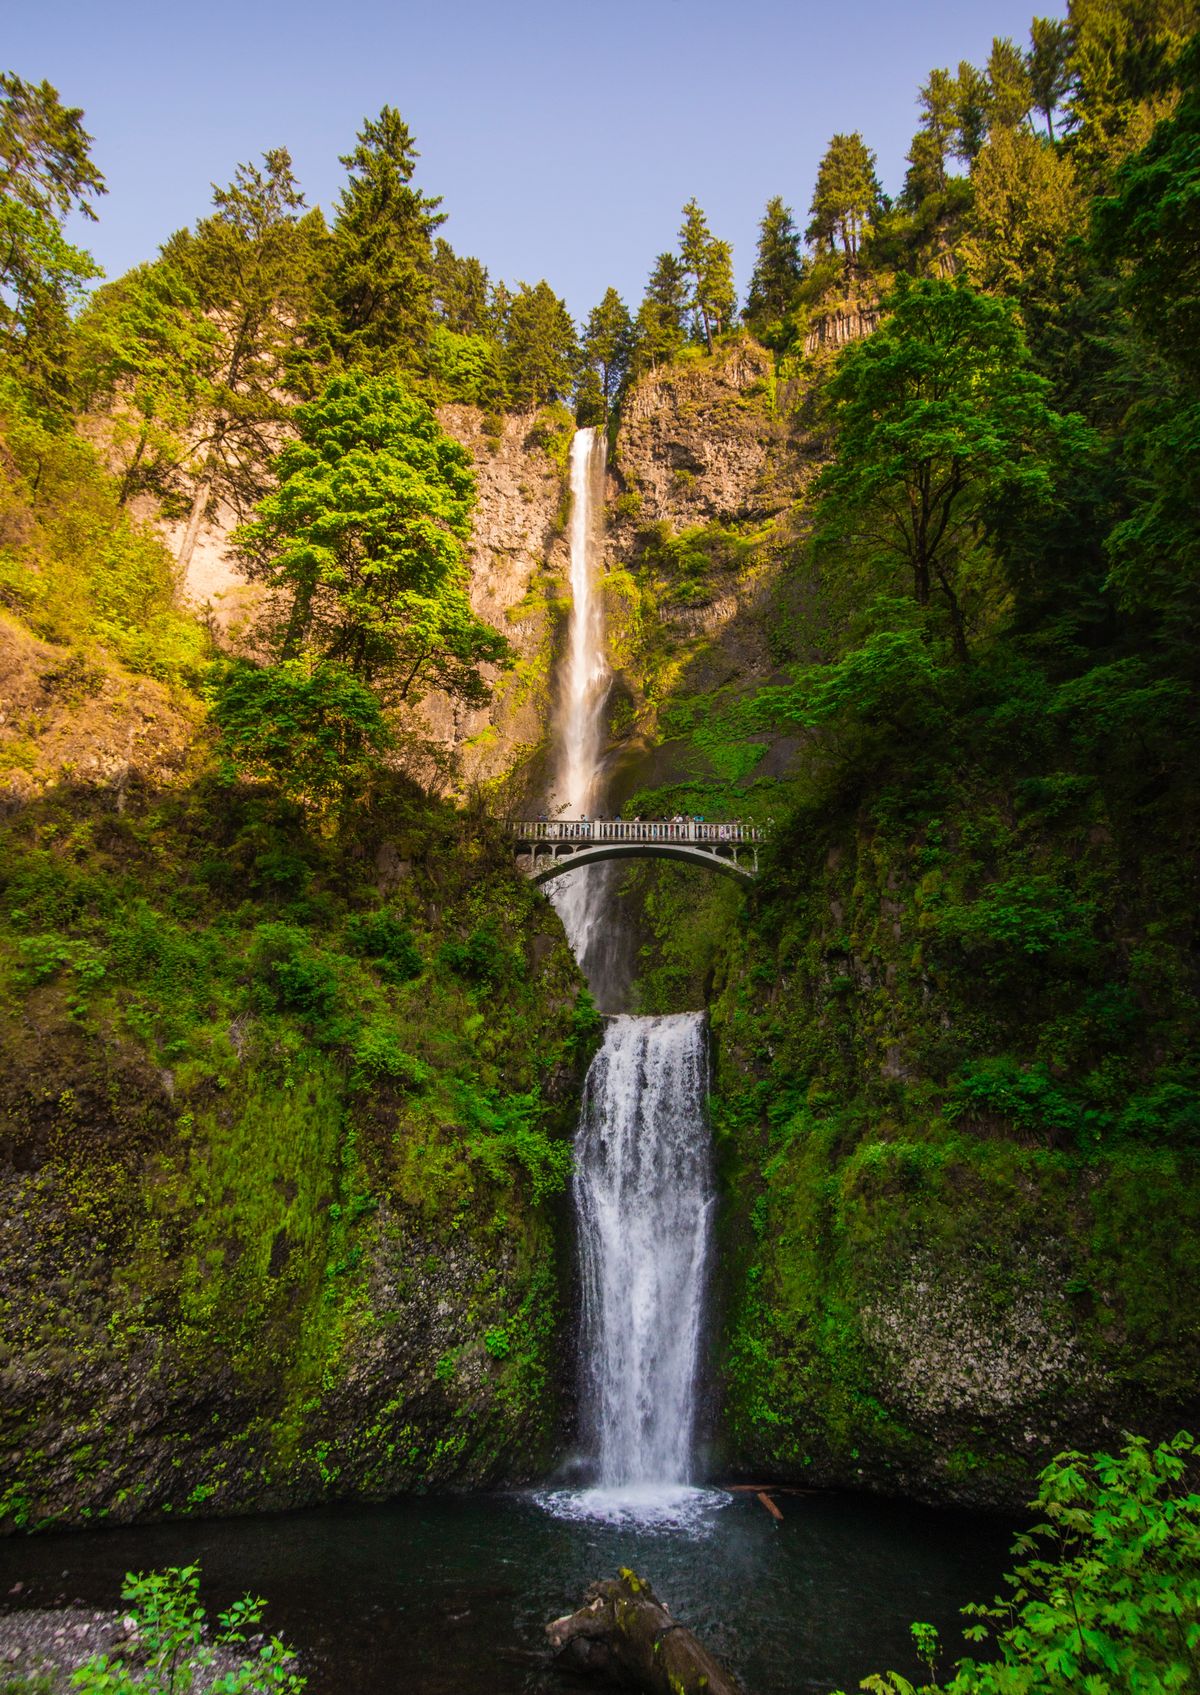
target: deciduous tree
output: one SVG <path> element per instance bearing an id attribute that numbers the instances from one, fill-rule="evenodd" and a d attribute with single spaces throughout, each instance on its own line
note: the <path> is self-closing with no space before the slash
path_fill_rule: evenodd
<path id="1" fill-rule="evenodd" d="M 305 653 L 340 663 L 389 702 L 413 700 L 425 689 L 439 687 L 476 704 L 488 696 L 479 665 L 504 662 L 509 652 L 505 638 L 474 616 L 467 595 L 466 547 L 475 485 L 466 451 L 441 430 L 429 409 L 396 379 L 349 372 L 330 379 L 321 395 L 295 411 L 298 438 L 285 446 L 274 463 L 278 486 L 260 503 L 258 517 L 236 533 L 235 544 L 249 574 L 275 591 L 267 633 L 277 661 L 299 660 Z"/>
<path id="2" fill-rule="evenodd" d="M 818 527 L 827 546 L 851 537 L 870 554 L 905 568 L 916 603 L 928 607 L 936 596 L 948 616 L 954 650 L 961 659 L 967 656 L 967 615 L 963 589 L 982 563 L 978 551 L 1001 527 L 1007 509 L 1027 510 L 1052 499 L 1057 458 L 1083 449 L 1088 436 L 1078 419 L 1060 417 L 1047 403 L 1048 383 L 1033 371 L 1014 311 L 1008 304 L 942 281 L 903 279 L 885 305 L 888 316 L 876 334 L 846 350 L 830 385 L 837 454 L 819 480 Z"/>

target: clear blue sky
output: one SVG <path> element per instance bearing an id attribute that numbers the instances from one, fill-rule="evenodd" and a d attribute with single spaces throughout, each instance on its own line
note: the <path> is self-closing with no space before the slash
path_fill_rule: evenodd
<path id="1" fill-rule="evenodd" d="M 838 7 L 802 0 L 436 0 L 60 0 L 32 0 L 10 13 L 4 32 L 5 67 L 30 80 L 49 78 L 66 102 L 82 106 L 110 190 L 83 238 L 111 277 L 152 254 L 169 233 L 206 212 L 212 181 L 227 182 L 238 162 L 286 144 L 309 200 L 330 208 L 343 175 L 336 156 L 349 150 L 362 118 L 389 102 L 401 111 L 418 141 L 420 186 L 444 197 L 445 233 L 458 251 L 479 256 L 495 278 L 549 282 L 581 317 L 611 282 L 635 306 L 656 253 L 674 244 L 681 204 L 695 194 L 716 233 L 733 241 L 740 290 L 753 264 L 757 222 L 768 195 L 782 193 L 804 226 L 817 162 L 832 132 L 859 128 L 877 154 L 884 187 L 897 192 L 916 119 L 916 88 L 931 66 L 984 59 L 995 33 L 1024 41 L 1033 9 L 1061 16 L 1060 0 L 862 0 Z"/>

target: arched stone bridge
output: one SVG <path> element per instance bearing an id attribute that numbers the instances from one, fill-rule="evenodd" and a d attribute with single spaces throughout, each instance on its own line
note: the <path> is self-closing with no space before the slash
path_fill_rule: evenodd
<path id="1" fill-rule="evenodd" d="M 505 828 L 514 841 L 515 852 L 525 874 L 539 885 L 580 866 L 627 857 L 666 858 L 751 881 L 758 873 L 758 850 L 765 837 L 762 830 L 737 823 L 700 823 L 690 819 L 679 821 L 634 821 L 599 819 L 545 819 L 533 821 L 506 820 Z"/>

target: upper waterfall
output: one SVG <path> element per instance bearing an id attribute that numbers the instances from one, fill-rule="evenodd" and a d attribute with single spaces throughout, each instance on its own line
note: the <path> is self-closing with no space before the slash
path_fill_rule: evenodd
<path id="1" fill-rule="evenodd" d="M 607 445 L 602 434 L 589 427 L 575 433 L 570 452 L 571 519 L 569 532 L 572 603 L 556 726 L 558 751 L 552 811 L 576 818 L 593 816 L 603 803 L 603 765 L 606 736 L 605 708 L 612 677 L 606 656 L 603 602 L 596 591 L 597 558 Z M 618 952 L 612 920 L 611 869 L 605 866 L 568 873 L 556 881 L 550 893 L 572 947 L 599 1005 L 607 1010 L 620 1003 Z"/>
<path id="2" fill-rule="evenodd" d="M 612 676 L 605 655 L 603 608 L 595 592 L 596 492 L 602 490 L 606 456 L 604 438 L 592 427 L 577 430 L 570 448 L 571 517 L 569 538 L 572 603 L 561 709 L 559 754 L 555 785 L 557 805 L 573 817 L 588 816 L 595 812 L 605 737 L 604 710 Z"/>

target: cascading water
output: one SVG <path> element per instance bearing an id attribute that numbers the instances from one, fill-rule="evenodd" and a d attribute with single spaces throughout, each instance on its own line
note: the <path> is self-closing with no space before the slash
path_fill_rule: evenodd
<path id="1" fill-rule="evenodd" d="M 605 443 L 593 428 L 577 430 L 570 449 L 571 522 L 569 531 L 572 603 L 559 716 L 559 753 L 555 783 L 555 813 L 574 819 L 594 816 L 598 807 L 605 736 L 604 710 L 612 676 L 605 655 L 603 608 L 594 590 L 595 492 L 604 485 Z M 610 935 L 604 920 L 612 882 L 607 866 L 586 871 L 569 872 L 550 885 L 550 897 L 558 911 L 575 955 L 601 1005 L 611 1004 Z"/>
<path id="2" fill-rule="evenodd" d="M 707 1065 L 704 1015 L 686 1013 L 665 1017 L 613 1016 L 587 1078 L 577 1138 L 574 1185 L 583 1299 L 581 1342 L 582 1423 L 593 1450 L 589 1457 L 597 1488 L 545 1498 L 558 1510 L 677 1517 L 696 1492 L 690 1490 L 696 1418 L 696 1386 L 713 1197 L 710 1144 L 704 1117 Z M 572 610 L 561 692 L 555 801 L 559 815 L 592 818 L 603 804 L 604 707 L 612 679 L 605 655 L 602 605 L 595 591 L 595 492 L 604 485 L 604 443 L 594 430 L 582 429 L 575 435 L 570 458 Z M 620 972 L 614 968 L 611 867 L 600 866 L 565 874 L 550 885 L 551 895 L 598 1004 L 609 1007 Z"/>
<path id="3" fill-rule="evenodd" d="M 662 1017 L 618 1017 L 609 1022 L 605 1041 L 588 1074 L 576 1146 L 575 1198 L 579 1228 L 583 1298 L 583 1378 L 601 1488 L 687 1483 L 690 1479 L 695 1419 L 695 1389 L 713 1194 L 709 1140 L 702 1120 L 707 1084 L 706 1032 L 702 1013 Z"/>

